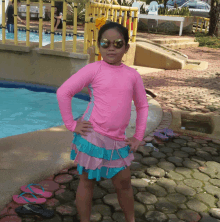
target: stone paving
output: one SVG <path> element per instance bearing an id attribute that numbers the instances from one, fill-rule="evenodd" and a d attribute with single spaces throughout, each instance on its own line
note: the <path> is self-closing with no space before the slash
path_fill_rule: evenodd
<path id="1" fill-rule="evenodd" d="M 199 71 L 200 70 L 188 70 L 184 69 L 180 70 L 168 70 L 162 71 L 155 73 L 149 73 L 141 75 L 144 83 L 145 88 L 146 88 L 157 94 L 156 100 L 158 101 L 163 109 L 173 109 L 173 108 L 185 111 L 190 111 L 204 113 L 211 113 L 214 115 L 220 115 L 220 49 L 213 49 L 205 47 L 197 47 L 199 48 L 182 49 L 178 51 L 180 51 L 188 56 L 189 59 L 199 60 L 208 62 L 208 69 Z"/>
<path id="2" fill-rule="evenodd" d="M 135 210 L 136 222 L 198 222 L 220 222 L 220 190 L 220 140 L 213 140 L 208 138 L 204 138 L 185 136 L 179 135 L 167 142 L 163 143 L 151 136 L 146 137 L 144 141 L 135 154 L 135 158 L 130 167 L 131 171 L 131 180 L 135 201 Z M 50 222 L 66 222 L 79 221 L 77 210 L 75 204 L 76 191 L 79 183 L 79 176 L 75 167 L 68 169 L 64 169 L 57 174 L 39 182 L 46 190 L 53 192 L 53 197 L 47 200 L 45 204 L 47 208 L 55 210 L 55 216 L 51 219 L 43 219 L 39 217 L 27 217 L 21 218 L 17 216 L 14 210 L 18 205 L 12 201 L 0 214 L 0 222 L 12 221 L 15 222 L 33 222 L 37 221 Z M 116 221 L 121 222 L 125 221 L 123 213 L 117 199 L 117 195 L 111 181 L 107 179 L 103 179 L 96 183 L 94 190 L 91 221 L 110 222 Z M 171 118 L 170 112 L 165 112 L 164 117 L 158 129 L 168 125 Z"/>

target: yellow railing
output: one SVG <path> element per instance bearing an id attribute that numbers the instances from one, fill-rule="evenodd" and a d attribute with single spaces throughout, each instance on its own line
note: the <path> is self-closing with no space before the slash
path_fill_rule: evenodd
<path id="1" fill-rule="evenodd" d="M 55 1 L 53 0 L 51 0 L 51 41 L 50 48 L 51 50 L 54 49 L 54 15 L 55 9 L 54 11 L 55 7 Z"/>
<path id="2" fill-rule="evenodd" d="M 117 0 L 95 0 L 93 1 L 89 1 L 86 5 L 85 16 L 84 39 L 84 52 L 86 55 L 88 47 L 95 46 L 95 57 L 97 62 L 99 53 L 97 42 L 98 34 L 98 29 L 95 25 L 96 19 L 104 18 L 112 21 L 117 22 L 125 27 L 127 26 L 127 19 L 128 21 L 128 29 L 130 38 L 128 42 L 135 42 L 136 40 L 137 27 L 138 17 L 138 8 L 133 7 L 121 6 L 118 4 Z M 78 4 L 73 1 L 75 0 L 58 0 L 63 2 L 63 17 L 62 40 L 62 51 L 65 51 L 66 29 L 67 7 L 67 1 L 72 4 L 74 4 L 73 30 L 73 46 L 72 51 L 76 53 L 77 43 L 77 10 Z M 30 46 L 30 0 L 26 0 L 26 46 Z M 42 48 L 43 20 L 43 0 L 39 0 L 39 48 Z M 54 51 L 54 17 L 55 11 L 54 9 L 56 0 L 51 0 L 51 38 L 50 49 Z M 18 46 L 18 41 L 17 32 L 18 28 L 17 21 L 17 0 L 14 0 L 14 44 Z M 5 28 L 6 30 L 5 11 L 5 1 L 3 0 L 2 3 L 2 42 L 4 45 L 6 41 L 5 34 L 6 36 Z M 133 21 L 133 33 L 131 37 L 131 24 Z M 134 19 L 132 19 L 132 14 L 134 14 Z M 127 18 L 128 11 L 129 13 Z"/>
<path id="3" fill-rule="evenodd" d="M 26 46 L 28 46 L 29 48 L 30 44 L 30 0 L 27 0 L 26 9 Z"/>
<path id="4" fill-rule="evenodd" d="M 96 47 L 95 48 L 95 61 L 97 61 L 98 60 L 99 52 L 97 41 L 98 33 L 98 29 L 95 25 L 96 19 L 104 17 L 106 20 L 110 20 L 122 24 L 122 19 L 123 21 L 123 26 L 126 27 L 127 25 L 127 14 L 129 11 L 129 19 L 128 28 L 129 36 L 131 36 L 132 13 L 134 13 L 133 26 L 133 33 L 131 39 L 128 40 L 134 42 L 136 41 L 137 26 L 138 20 L 138 8 L 136 7 L 130 7 L 117 5 L 100 3 L 100 1 L 96 2 L 90 1 L 90 2 L 86 4 L 86 11 L 85 22 L 84 43 L 84 53 L 87 53 L 87 49 L 92 46 Z"/>
<path id="5" fill-rule="evenodd" d="M 77 3 L 74 3 L 74 17 L 73 21 L 74 19 L 73 32 L 73 52 L 76 52 L 76 48 L 77 36 L 77 6 L 78 8 Z"/>
<path id="6" fill-rule="evenodd" d="M 42 48 L 42 38 L 43 24 L 43 0 L 39 0 L 39 48 Z"/>
<path id="7" fill-rule="evenodd" d="M 26 3 L 26 46 L 30 46 L 30 0 L 27 0 Z M 39 0 L 39 48 L 42 48 L 42 44 L 43 24 L 43 0 Z M 62 40 L 62 51 L 65 51 L 66 29 L 66 25 L 67 7 L 67 2 L 63 0 L 63 19 Z M 73 52 L 76 52 L 77 36 L 77 3 L 74 3 L 74 12 L 73 27 L 74 27 L 73 31 L 74 35 L 73 40 Z M 51 40 L 50 49 L 53 50 L 54 48 L 54 14 L 55 0 L 51 0 Z M 14 0 L 14 44 L 18 46 L 18 41 L 17 32 L 18 28 L 17 21 L 17 0 Z M 6 40 L 6 35 L 5 31 L 6 27 L 5 14 L 5 1 L 3 0 L 2 3 L 2 43 L 5 44 Z"/>
<path id="8" fill-rule="evenodd" d="M 195 32 L 197 32 L 199 27 L 198 28 L 200 19 L 201 21 L 201 26 L 199 31 L 202 32 L 203 30 L 203 23 L 205 26 L 205 33 L 206 33 L 209 31 L 207 30 L 210 22 L 210 19 L 209 18 L 199 17 L 195 17 L 197 20 L 196 28 Z"/>
<path id="9" fill-rule="evenodd" d="M 14 1 L 14 27 L 15 25 L 14 34 L 14 39 L 15 45 L 18 45 L 17 30 L 17 1 Z"/>
<path id="10" fill-rule="evenodd" d="M 2 43 L 5 44 L 5 31 L 6 27 L 5 18 L 5 0 L 2 0 Z"/>
<path id="11" fill-rule="evenodd" d="M 208 32 L 209 22 L 210 24 L 210 20 L 209 18 L 194 16 L 187 17 L 189 16 L 184 16 L 180 15 L 181 17 L 185 17 L 186 19 L 189 18 L 193 17 L 196 21 L 196 28 L 195 32 L 199 31 L 198 30 L 198 28 L 200 32 L 203 32 L 203 24 L 205 25 L 205 29 L 204 32 L 206 33 Z M 201 27 L 199 28 L 199 22 L 201 19 Z M 169 16 L 178 16 L 176 15 L 166 15 Z"/>

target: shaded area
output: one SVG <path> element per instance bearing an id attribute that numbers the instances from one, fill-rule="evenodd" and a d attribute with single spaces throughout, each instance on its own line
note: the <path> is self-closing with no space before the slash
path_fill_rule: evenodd
<path id="1" fill-rule="evenodd" d="M 182 119 L 181 121 L 182 123 L 182 127 L 184 127 L 184 130 L 191 130 L 203 133 L 210 134 L 212 133 L 212 128 L 209 122 L 203 122 L 190 120 L 186 119 Z"/>

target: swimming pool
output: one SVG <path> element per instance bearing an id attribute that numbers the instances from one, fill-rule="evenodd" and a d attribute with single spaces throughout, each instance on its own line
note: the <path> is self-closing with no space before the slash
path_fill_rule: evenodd
<path id="1" fill-rule="evenodd" d="M 42 45 L 44 46 L 51 43 L 51 39 L 50 41 L 51 35 L 49 34 L 45 34 L 43 31 L 42 38 Z M 39 34 L 40 33 L 30 32 L 30 42 L 39 42 Z M 24 31 L 18 31 L 18 41 L 26 41 L 26 32 Z M 14 39 L 14 33 L 8 33 L 7 29 L 6 31 L 6 39 Z M 54 35 L 54 42 L 62 41 L 62 35 Z M 66 36 L 66 41 L 73 40 L 73 36 Z M 0 29 L 0 40 L 2 40 L 2 29 Z M 83 39 L 84 37 L 77 36 L 77 39 Z"/>
<path id="2" fill-rule="evenodd" d="M 57 88 L 53 87 L 43 87 L 39 85 L 20 83 L 12 83 L 4 81 L 0 81 L 0 127 L 0 138 L 31 132 L 38 130 L 45 129 L 56 126 L 64 125 L 60 112 L 55 92 Z M 72 102 L 72 111 L 74 118 L 76 118 L 83 114 L 86 109 L 90 99 L 88 95 L 80 93 L 73 97 Z"/>

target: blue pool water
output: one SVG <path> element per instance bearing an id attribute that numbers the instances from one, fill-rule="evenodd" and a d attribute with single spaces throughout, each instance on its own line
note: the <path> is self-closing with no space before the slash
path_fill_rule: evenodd
<path id="1" fill-rule="evenodd" d="M 42 41 L 42 45 L 44 46 L 48 44 L 50 44 L 51 40 L 50 41 L 51 36 L 50 34 L 46 34 L 43 32 L 42 36 L 43 40 Z M 30 42 L 39 42 L 39 33 L 30 32 Z M 18 31 L 18 41 L 26 41 L 26 32 L 24 31 Z M 6 39 L 14 39 L 14 33 L 8 33 L 7 28 L 6 30 Z M 62 35 L 54 35 L 54 42 L 61 41 L 62 41 Z M 66 41 L 73 40 L 73 36 L 66 36 Z M 2 40 L 2 29 L 0 29 L 0 40 Z M 77 39 L 83 39 L 83 37 L 81 37 L 77 36 Z"/>
<path id="2" fill-rule="evenodd" d="M 6 88 L 0 84 L 0 127 L 0 138 L 16 135 L 57 126 L 64 124 L 60 113 L 55 91 L 54 89 L 50 92 L 42 88 L 34 89 L 35 91 L 27 90 L 29 89 L 19 86 L 21 88 Z M 79 96 L 82 94 L 77 94 L 79 98 L 73 97 L 72 102 L 72 111 L 74 118 L 76 118 L 83 114 L 86 109 L 89 102 L 89 98 L 87 95 Z"/>

